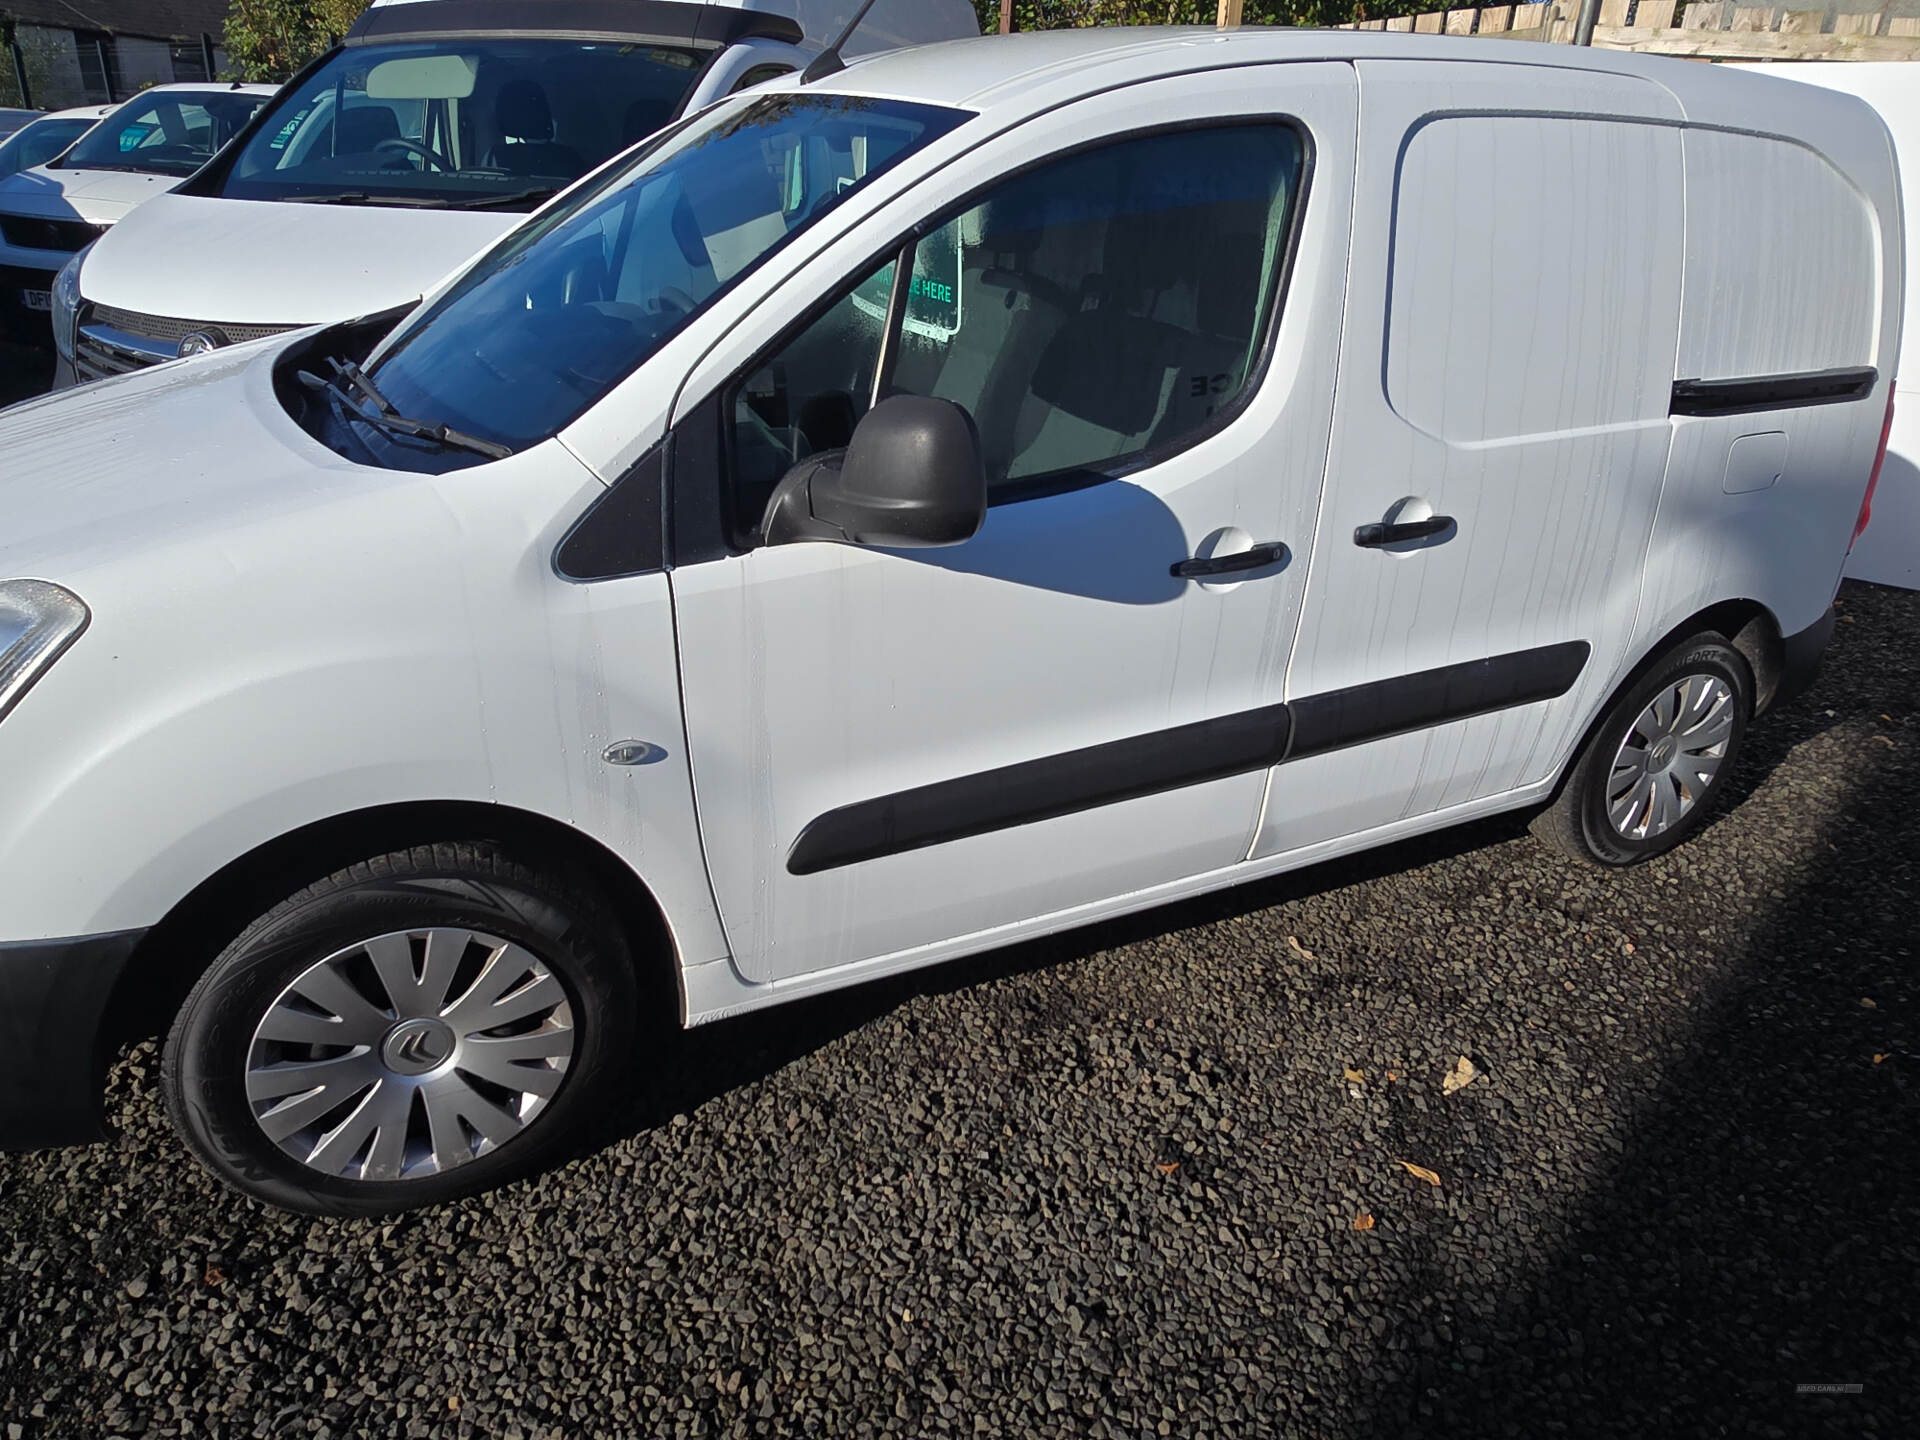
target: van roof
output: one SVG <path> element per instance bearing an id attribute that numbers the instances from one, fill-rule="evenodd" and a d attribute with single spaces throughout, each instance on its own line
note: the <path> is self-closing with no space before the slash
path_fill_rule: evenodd
<path id="1" fill-rule="evenodd" d="M 1226 32 L 1210 27 L 1110 27 L 1045 31 L 950 41 L 861 58 L 822 87 L 839 92 L 951 105 L 981 112 L 1002 108 L 1017 111 L 1059 103 L 1065 91 L 1091 92 L 1112 85 L 1248 63 L 1375 60 L 1470 61 L 1626 74 L 1657 85 L 1671 93 L 1689 118 L 1728 121 L 1725 113 L 1777 109 L 1796 118 L 1838 111 L 1811 101 L 1789 82 L 1690 61 L 1607 50 L 1414 33 L 1250 26 Z M 1860 106 L 1844 106 L 1851 119 Z"/>

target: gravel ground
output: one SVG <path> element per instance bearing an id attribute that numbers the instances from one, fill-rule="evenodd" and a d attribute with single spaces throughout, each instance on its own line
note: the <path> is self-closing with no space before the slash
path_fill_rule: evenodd
<path id="1" fill-rule="evenodd" d="M 1677 854 L 1620 876 L 1554 859 L 1503 820 L 828 1000 L 656 1042 L 663 1095 L 615 1117 L 584 1159 L 500 1194 L 385 1224 L 317 1222 L 259 1211 L 206 1179 L 164 1132 L 149 1045 L 114 1072 L 115 1145 L 0 1160 L 0 1419 L 10 1437 L 127 1435 L 541 1437 L 790 1434 L 1761 1436 L 1908 1434 L 1920 1357 L 1920 1208 L 1913 916 L 1920 841 L 1920 595 L 1849 586 L 1823 687 L 1754 731 L 1735 809 Z M 1464 1055 L 1479 1076 L 1451 1095 L 1442 1080 Z M 1801 1396 L 1796 1384 L 1860 1385 L 1856 1394 Z"/>

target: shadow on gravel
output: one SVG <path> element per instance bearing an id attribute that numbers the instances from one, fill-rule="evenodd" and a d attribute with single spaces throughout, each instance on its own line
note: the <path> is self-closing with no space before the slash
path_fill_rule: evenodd
<path id="1" fill-rule="evenodd" d="M 1442 1345 L 1381 1354 L 1352 1401 L 1356 1421 L 1412 1423 L 1417 1432 L 1526 1437 L 1557 1435 L 1779 1436 L 1911 1434 L 1911 1400 L 1920 1366 L 1920 1183 L 1920 1100 L 1911 1077 L 1920 1052 L 1915 1016 L 1916 870 L 1920 870 L 1920 766 L 1914 759 L 1920 688 L 1912 662 L 1894 673 L 1848 676 L 1849 703 L 1821 690 L 1753 733 L 1765 743 L 1742 788 L 1750 791 L 1792 746 L 1831 726 L 1824 704 L 1850 704 L 1852 721 L 1894 720 L 1905 731 L 1897 742 L 1868 734 L 1833 782 L 1849 793 L 1844 820 L 1807 851 L 1821 854 L 1754 925 L 1754 942 L 1697 997 L 1695 1025 L 1667 1061 L 1660 1088 L 1609 1175 L 1571 1205 L 1572 1239 L 1530 1273 L 1511 1275 L 1498 1313 L 1462 1321 Z M 1857 1393 L 1802 1393 L 1801 1386 L 1862 1386 Z M 1871 607 L 1873 593 L 1849 586 L 1855 600 Z"/>

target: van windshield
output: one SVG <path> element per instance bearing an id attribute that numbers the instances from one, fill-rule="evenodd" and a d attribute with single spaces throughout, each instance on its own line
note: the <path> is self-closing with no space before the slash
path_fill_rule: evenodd
<path id="1" fill-rule="evenodd" d="M 186 177 L 193 174 L 231 140 L 269 97 L 256 92 L 223 89 L 207 92 L 161 90 L 133 99 L 95 125 L 63 156 L 51 163 L 57 168 L 125 171 Z"/>
<path id="2" fill-rule="evenodd" d="M 372 367 L 372 379 L 393 412 L 514 450 L 547 438 L 595 403 L 700 311 L 849 195 L 969 117 L 967 113 L 906 102 L 801 92 L 742 98 L 708 111 L 506 238 L 393 342 Z"/>
<path id="3" fill-rule="evenodd" d="M 275 100 L 273 111 L 234 156 L 217 193 L 228 198 L 350 204 L 531 210 L 545 198 L 671 121 L 700 73 L 707 52 L 656 45 L 547 39 L 481 40 L 455 39 L 348 47 Z"/>
<path id="4" fill-rule="evenodd" d="M 93 120 L 82 118 L 49 118 L 37 120 L 0 141 L 0 178 L 43 164 L 57 156 L 94 124 Z"/>

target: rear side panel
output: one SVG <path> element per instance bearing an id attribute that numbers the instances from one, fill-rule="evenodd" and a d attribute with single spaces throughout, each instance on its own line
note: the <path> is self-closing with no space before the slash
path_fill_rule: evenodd
<path id="1" fill-rule="evenodd" d="M 1676 380 L 1762 383 L 1779 377 L 1849 370 L 1872 379 L 1851 398 L 1827 399 L 1815 393 L 1832 382 L 1807 382 L 1796 399 L 1724 406 L 1679 404 L 1675 418 L 1672 459 L 1649 554 L 1646 595 L 1634 643 L 1644 649 L 1708 604 L 1741 597 L 1765 604 L 1788 635 L 1816 624 L 1832 602 L 1879 437 L 1897 361 L 1903 296 L 1902 231 L 1898 185 L 1887 129 L 1870 108 L 1851 98 L 1755 76 L 1697 69 L 1673 82 L 1686 107 L 1686 268 Z"/>

